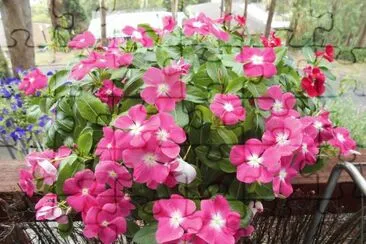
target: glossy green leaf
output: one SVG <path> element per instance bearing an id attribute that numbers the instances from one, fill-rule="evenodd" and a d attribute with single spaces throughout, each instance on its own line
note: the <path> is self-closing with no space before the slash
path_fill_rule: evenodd
<path id="1" fill-rule="evenodd" d="M 77 141 L 78 149 L 82 154 L 83 155 L 87 155 L 90 151 L 93 144 L 93 130 L 91 127 L 87 127 L 83 129 L 83 130 L 80 134 Z"/>
<path id="2" fill-rule="evenodd" d="M 108 106 L 100 101 L 100 100 L 91 94 L 89 93 L 83 92 L 76 98 L 76 102 L 78 110 L 83 118 L 93 123 L 96 123 L 101 125 L 105 125 L 109 123 L 110 119 L 110 112 Z"/>
<path id="3" fill-rule="evenodd" d="M 156 241 L 155 234 L 157 230 L 157 225 L 156 223 L 152 223 L 154 224 L 147 225 L 143 227 L 137 232 L 133 238 L 132 243 L 141 244 L 154 244 L 158 243 Z"/>

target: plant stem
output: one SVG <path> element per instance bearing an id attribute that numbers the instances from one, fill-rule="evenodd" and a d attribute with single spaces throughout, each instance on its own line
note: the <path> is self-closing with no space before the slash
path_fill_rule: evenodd
<path id="1" fill-rule="evenodd" d="M 242 183 L 239 182 L 239 185 L 236 196 L 236 200 L 238 200 L 241 192 L 242 190 Z"/>
<path id="2" fill-rule="evenodd" d="M 185 154 L 183 158 L 183 160 L 186 160 L 186 158 L 188 155 L 191 149 L 191 145 L 189 145 L 189 146 L 186 153 Z"/>

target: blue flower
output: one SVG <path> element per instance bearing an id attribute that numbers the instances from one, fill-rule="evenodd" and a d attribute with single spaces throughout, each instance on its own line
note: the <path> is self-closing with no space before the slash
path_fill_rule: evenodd
<path id="1" fill-rule="evenodd" d="M 26 135 L 25 130 L 19 127 L 17 127 L 14 131 L 10 133 L 10 135 L 13 139 L 15 141 L 19 140 Z"/>
<path id="2" fill-rule="evenodd" d="M 5 108 L 4 108 L 2 112 L 4 112 L 2 113 L 6 115 L 9 114 L 9 110 Z"/>
<path id="3" fill-rule="evenodd" d="M 5 123 L 6 127 L 8 127 L 12 126 L 12 122 L 11 119 L 7 119 Z"/>
<path id="4" fill-rule="evenodd" d="M 1 91 L 2 96 L 7 99 L 9 99 L 12 95 L 6 88 L 2 88 Z"/>

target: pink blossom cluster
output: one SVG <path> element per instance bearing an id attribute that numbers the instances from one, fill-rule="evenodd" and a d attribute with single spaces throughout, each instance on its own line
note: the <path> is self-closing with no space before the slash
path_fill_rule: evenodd
<path id="1" fill-rule="evenodd" d="M 231 209 L 228 201 L 221 195 L 214 196 L 216 198 L 201 201 L 200 211 L 197 211 L 195 203 L 191 199 L 186 199 L 179 195 L 174 194 L 168 199 L 159 200 L 154 203 L 153 210 L 154 217 L 158 222 L 158 226 L 156 234 L 157 241 L 162 244 L 167 243 L 193 243 L 197 244 L 212 243 L 224 243 L 233 244 L 241 237 L 250 235 L 253 230 L 252 226 L 245 228 L 240 228 L 240 214 Z"/>
<path id="2" fill-rule="evenodd" d="M 237 145 L 233 146 L 230 154 L 230 159 L 233 165 L 237 166 L 237 179 L 242 182 L 247 183 L 268 183 L 272 182 L 274 193 L 278 196 L 283 196 L 288 197 L 293 191 L 291 181 L 306 165 L 312 165 L 316 163 L 321 145 L 327 143 L 339 149 L 342 155 L 347 155 L 353 153 L 356 146 L 355 141 L 351 138 L 347 129 L 339 127 L 333 127 L 332 122 L 330 121 L 328 112 L 322 112 L 316 116 L 309 116 L 301 117 L 299 113 L 295 110 L 296 100 L 293 94 L 288 92 L 283 92 L 279 86 L 271 86 L 263 96 L 257 99 L 257 103 L 260 109 L 270 111 L 270 116 L 266 119 L 265 126 L 265 130 L 261 139 L 254 138 L 246 141 L 244 145 Z"/>
<path id="3" fill-rule="evenodd" d="M 103 137 L 98 144 L 96 149 L 96 153 L 101 160 L 123 161 L 126 167 L 133 169 L 133 181 L 140 183 L 146 183 L 148 187 L 155 189 L 160 184 L 164 184 L 170 187 L 175 186 L 178 182 L 189 183 L 195 178 L 196 173 L 194 168 L 179 157 L 180 149 L 179 144 L 183 143 L 186 139 L 185 131 L 175 123 L 173 116 L 165 112 L 160 112 L 149 117 L 143 105 L 135 105 L 128 110 L 127 114 L 117 117 L 114 123 L 114 127 L 105 127 L 103 130 Z"/>
<path id="4" fill-rule="evenodd" d="M 35 68 L 23 77 L 22 81 L 19 85 L 19 90 L 20 90 L 24 91 L 25 95 L 32 95 L 36 94 L 36 92 L 46 87 L 47 86 L 47 82 L 48 80 L 46 75 L 42 73 L 41 69 Z"/>

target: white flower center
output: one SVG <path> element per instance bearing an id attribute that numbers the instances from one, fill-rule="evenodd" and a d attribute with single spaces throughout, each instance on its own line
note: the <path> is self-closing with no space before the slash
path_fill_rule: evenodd
<path id="1" fill-rule="evenodd" d="M 166 141 L 169 137 L 169 133 L 165 130 L 164 129 L 160 129 L 156 134 L 158 140 L 162 141 Z"/>
<path id="2" fill-rule="evenodd" d="M 261 56 L 253 55 L 251 58 L 251 62 L 256 65 L 264 64 L 263 63 L 263 57 Z"/>
<path id="3" fill-rule="evenodd" d="M 323 128 L 323 124 L 319 121 L 315 121 L 314 123 L 314 127 L 319 130 L 322 130 Z"/>
<path id="4" fill-rule="evenodd" d="M 228 112 L 232 112 L 234 109 L 233 105 L 230 103 L 225 103 L 224 105 L 224 109 Z"/>
<path id="5" fill-rule="evenodd" d="M 117 173 L 115 171 L 111 170 L 110 172 L 109 170 L 109 176 L 112 178 L 116 178 L 117 177 Z"/>
<path id="6" fill-rule="evenodd" d="M 213 214 L 210 222 L 210 227 L 211 227 L 217 230 L 221 230 L 221 228 L 225 225 L 226 221 L 221 215 L 220 213 L 215 213 L 217 214 Z"/>
<path id="7" fill-rule="evenodd" d="M 196 28 L 201 28 L 204 24 L 203 23 L 199 21 L 196 21 L 192 23 L 192 26 Z"/>
<path id="8" fill-rule="evenodd" d="M 100 59 L 100 62 L 103 63 L 107 62 L 106 59 Z"/>
<path id="9" fill-rule="evenodd" d="M 137 135 L 141 134 L 141 133 L 143 129 L 143 127 L 140 123 L 136 122 L 136 123 L 132 125 L 129 127 L 130 131 L 131 134 L 133 135 Z"/>
<path id="10" fill-rule="evenodd" d="M 137 31 L 133 31 L 132 36 L 136 38 L 137 39 L 142 39 L 142 34 L 141 33 Z"/>
<path id="11" fill-rule="evenodd" d="M 279 177 L 281 181 L 284 181 L 287 175 L 287 173 L 285 169 L 281 169 L 279 173 Z"/>
<path id="12" fill-rule="evenodd" d="M 106 90 L 106 94 L 109 95 L 113 94 L 112 93 L 112 91 L 113 90 L 110 89 Z"/>
<path id="13" fill-rule="evenodd" d="M 31 77 L 29 81 L 31 82 L 29 83 L 33 83 L 35 80 L 35 79 L 33 76 L 32 79 Z"/>
<path id="14" fill-rule="evenodd" d="M 302 151 L 303 153 L 307 153 L 308 151 L 308 145 L 304 143 L 303 145 L 302 143 Z"/>
<path id="15" fill-rule="evenodd" d="M 88 195 L 89 193 L 89 189 L 87 188 L 83 188 L 82 191 L 82 195 Z"/>
<path id="16" fill-rule="evenodd" d="M 166 95 L 169 90 L 169 86 L 166 84 L 159 84 L 157 88 L 158 94 L 159 95 Z"/>
<path id="17" fill-rule="evenodd" d="M 337 138 L 341 143 L 345 142 L 345 139 L 343 135 L 339 133 L 338 132 L 336 136 Z"/>
<path id="18" fill-rule="evenodd" d="M 276 140 L 277 144 L 282 145 L 280 146 L 285 145 L 289 143 L 288 136 L 286 133 L 278 133 L 276 136 Z"/>
<path id="19" fill-rule="evenodd" d="M 85 66 L 82 64 L 81 63 L 78 67 L 79 70 L 83 68 Z"/>
<path id="20" fill-rule="evenodd" d="M 277 100 L 276 99 L 273 105 L 273 108 L 272 108 L 274 112 L 281 112 L 283 109 L 283 103 L 281 101 Z"/>
<path id="21" fill-rule="evenodd" d="M 248 165 L 250 165 L 252 167 L 256 168 L 260 166 L 263 161 L 263 159 L 257 155 L 255 154 L 251 155 L 248 159 L 248 163 L 247 161 Z"/>
<path id="22" fill-rule="evenodd" d="M 112 148 L 112 144 L 110 143 L 108 144 L 107 145 L 107 149 L 111 149 Z"/>
<path id="23" fill-rule="evenodd" d="M 173 226 L 175 228 L 179 227 L 179 225 L 183 222 L 184 218 L 183 218 L 181 213 L 179 212 L 181 211 L 176 211 L 171 214 L 170 222 L 171 226 Z"/>
<path id="24" fill-rule="evenodd" d="M 144 163 L 148 166 L 152 166 L 156 164 L 156 157 L 155 155 L 151 153 L 148 153 L 144 155 L 143 159 Z"/>
<path id="25" fill-rule="evenodd" d="M 109 224 L 109 222 L 105 220 L 100 224 L 104 227 L 107 227 Z"/>
<path id="26" fill-rule="evenodd" d="M 85 42 L 85 38 L 81 39 L 80 38 L 80 42 L 83 42 L 81 43 Z"/>

